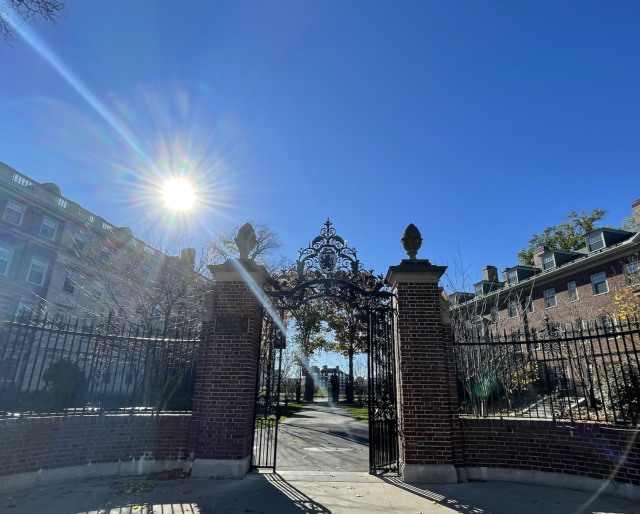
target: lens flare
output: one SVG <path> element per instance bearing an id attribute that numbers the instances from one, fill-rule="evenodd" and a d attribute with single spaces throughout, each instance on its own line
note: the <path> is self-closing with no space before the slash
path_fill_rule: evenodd
<path id="1" fill-rule="evenodd" d="M 163 196 L 166 203 L 170 208 L 177 210 L 185 210 L 189 208 L 193 205 L 195 197 L 193 188 L 184 178 L 174 178 L 167 181 L 163 190 Z"/>

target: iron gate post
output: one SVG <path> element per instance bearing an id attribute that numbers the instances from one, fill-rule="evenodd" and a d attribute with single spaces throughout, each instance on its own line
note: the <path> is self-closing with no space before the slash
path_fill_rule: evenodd
<path id="1" fill-rule="evenodd" d="M 249 471 L 252 448 L 255 396 L 262 316 L 262 304 L 260 292 L 269 275 L 265 268 L 246 258 L 230 259 L 223 264 L 209 266 L 215 280 L 205 306 L 201 339 L 198 351 L 197 377 L 195 388 L 193 413 L 196 423 L 196 449 L 192 472 L 193 477 L 242 478 Z"/>
<path id="2" fill-rule="evenodd" d="M 459 430 L 451 321 L 438 284 L 447 267 L 432 265 L 428 260 L 414 258 L 422 240 L 415 226 L 410 225 L 405 232 L 403 243 L 411 258 L 402 260 L 399 266 L 390 266 L 385 280 L 395 295 L 397 318 L 396 328 L 397 390 L 400 471 L 406 483 L 454 483 L 458 481 L 455 465 L 456 441 Z M 408 249 L 406 244 L 407 232 L 413 239 L 414 246 Z"/>

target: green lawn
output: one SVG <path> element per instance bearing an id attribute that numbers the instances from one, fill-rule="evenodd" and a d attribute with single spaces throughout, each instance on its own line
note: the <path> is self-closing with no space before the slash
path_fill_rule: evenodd
<path id="1" fill-rule="evenodd" d="M 290 403 L 286 406 L 283 404 L 280 405 L 280 411 L 281 415 L 279 421 L 280 422 L 291 416 L 305 407 L 305 405 L 303 404 Z"/>
<path id="2" fill-rule="evenodd" d="M 357 404 L 340 403 L 340 407 L 342 407 L 359 420 L 368 423 L 368 406 L 361 406 Z"/>

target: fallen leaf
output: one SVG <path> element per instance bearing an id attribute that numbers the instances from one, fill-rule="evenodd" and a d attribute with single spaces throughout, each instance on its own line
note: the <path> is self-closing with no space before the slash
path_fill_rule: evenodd
<path id="1" fill-rule="evenodd" d="M 355 493 L 355 496 L 358 497 L 363 497 L 361 494 L 357 493 Z"/>

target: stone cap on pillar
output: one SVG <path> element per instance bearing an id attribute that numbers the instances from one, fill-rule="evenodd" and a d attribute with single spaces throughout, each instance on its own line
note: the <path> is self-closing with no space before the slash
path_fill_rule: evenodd
<path id="1" fill-rule="evenodd" d="M 223 263 L 218 265 L 208 265 L 208 268 L 211 272 L 216 282 L 233 282 L 242 281 L 246 282 L 250 279 L 261 288 L 271 277 L 264 266 L 256 263 L 253 259 L 243 258 L 237 259 L 229 259 Z"/>
<path id="2" fill-rule="evenodd" d="M 403 259 L 399 265 L 389 267 L 385 280 L 386 284 L 392 287 L 401 282 L 407 282 L 438 283 L 440 279 L 447 269 L 447 266 L 439 266 L 431 264 L 429 260 L 425 259 Z"/>

